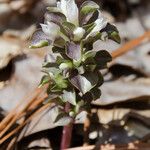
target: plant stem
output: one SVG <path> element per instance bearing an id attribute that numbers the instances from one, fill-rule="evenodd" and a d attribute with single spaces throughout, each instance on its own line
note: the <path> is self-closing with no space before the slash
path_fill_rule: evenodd
<path id="1" fill-rule="evenodd" d="M 83 146 L 87 146 L 89 143 L 89 137 L 88 139 L 90 125 L 91 121 L 90 123 L 90 116 L 88 114 L 87 117 L 84 123 L 84 141 Z"/>
<path id="2" fill-rule="evenodd" d="M 68 125 L 63 127 L 62 137 L 61 142 L 61 150 L 63 150 L 69 148 L 71 144 L 72 134 L 73 125 L 73 121 Z M 65 111 L 68 112 L 70 108 L 70 104 L 67 102 L 65 107 Z"/>

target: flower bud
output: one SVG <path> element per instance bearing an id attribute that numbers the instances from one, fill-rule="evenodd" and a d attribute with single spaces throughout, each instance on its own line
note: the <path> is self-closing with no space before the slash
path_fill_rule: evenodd
<path id="1" fill-rule="evenodd" d="M 78 27 L 74 30 L 73 35 L 74 33 L 74 41 L 80 41 L 83 37 L 85 33 L 85 31 L 82 27 Z"/>

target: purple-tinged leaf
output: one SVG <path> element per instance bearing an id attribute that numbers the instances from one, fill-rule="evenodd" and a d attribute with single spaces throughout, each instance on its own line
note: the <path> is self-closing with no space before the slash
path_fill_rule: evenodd
<path id="1" fill-rule="evenodd" d="M 79 61 L 81 59 L 82 51 L 81 47 L 79 43 L 68 42 L 66 48 L 66 53 L 68 57 L 77 61 Z"/>
<path id="2" fill-rule="evenodd" d="M 56 63 L 56 59 L 58 55 L 59 54 L 54 54 L 50 53 L 52 54 L 47 54 L 44 59 L 44 62 L 42 66 L 45 67 L 58 67 L 58 64 Z"/>
<path id="3" fill-rule="evenodd" d="M 47 54 L 44 59 L 44 62 L 48 62 L 52 63 L 56 62 L 56 59 L 58 55 L 56 54 Z"/>
<path id="4" fill-rule="evenodd" d="M 66 22 L 66 18 L 65 15 L 59 12 L 55 13 L 57 12 L 54 13 L 48 12 L 45 14 L 45 21 L 53 22 L 59 25 L 61 25 L 65 20 Z"/>
<path id="5" fill-rule="evenodd" d="M 84 94 L 90 91 L 98 82 L 99 81 L 98 74 L 93 72 L 86 72 L 85 74 L 81 75 L 79 75 L 79 74 L 72 77 L 71 78 L 70 80 L 73 85 L 83 94 Z"/>
<path id="6" fill-rule="evenodd" d="M 52 42 L 48 36 L 40 29 L 36 31 L 35 30 L 35 34 L 34 32 L 31 38 L 31 43 L 30 48 L 39 48 L 50 45 Z"/>

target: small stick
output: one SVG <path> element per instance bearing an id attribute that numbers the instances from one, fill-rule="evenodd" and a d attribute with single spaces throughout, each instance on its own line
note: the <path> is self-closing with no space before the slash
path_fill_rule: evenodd
<path id="1" fill-rule="evenodd" d="M 43 96 L 32 103 L 33 104 L 29 106 L 28 109 L 28 110 L 32 110 L 33 109 L 44 101 L 45 98 L 47 98 L 47 94 L 44 94 Z"/>
<path id="2" fill-rule="evenodd" d="M 48 96 L 47 95 L 43 96 L 43 97 L 39 99 L 35 99 L 35 102 L 37 103 L 33 103 L 26 111 L 27 112 L 24 112 L 21 114 L 20 115 L 18 118 L 18 120 L 25 116 L 28 112 L 34 109 L 44 101 L 44 99 Z"/>
<path id="3" fill-rule="evenodd" d="M 27 113 L 25 111 L 26 109 L 25 109 L 21 111 L 14 116 L 14 117 L 5 128 L 1 131 L 0 136 L 1 138 L 4 134 L 5 133 L 6 133 L 11 126 L 20 118 L 22 117 Z M 41 103 L 43 102 L 43 100 L 47 97 L 46 93 L 42 98 L 36 100 L 34 104 L 33 102 L 33 105 L 30 106 L 29 104 L 29 108 L 27 108 L 27 112 L 28 111 L 33 109 Z"/>
<path id="4" fill-rule="evenodd" d="M 89 145 L 91 146 L 86 146 L 82 147 L 84 146 L 81 147 L 71 148 L 65 150 L 93 150 L 95 147 L 95 145 Z"/>
<path id="5" fill-rule="evenodd" d="M 13 135 L 17 132 L 25 125 L 33 119 L 33 117 L 34 117 L 39 113 L 47 108 L 52 104 L 49 103 L 47 104 L 46 104 L 40 108 L 31 116 L 26 120 L 24 121 L 26 122 L 24 122 L 19 126 L 15 129 L 9 133 L 0 140 L 0 144 L 1 144 Z"/>
<path id="6" fill-rule="evenodd" d="M 9 119 L 10 119 L 10 116 L 13 117 L 11 121 L 9 120 L 10 121 L 7 125 L 5 125 L 6 121 L 7 119 L 8 121 L 7 117 L 6 119 L 4 123 L 5 124 L 1 124 L 1 128 L 5 128 L 1 131 L 0 136 L 0 138 L 4 135 L 9 128 L 14 124 L 12 123 L 15 123 L 18 117 L 24 112 L 25 112 L 28 107 L 32 104 L 35 99 L 39 94 L 41 92 L 41 88 L 40 90 L 36 90 L 36 91 L 32 99 L 30 100 L 32 101 L 30 101 L 26 104 L 22 110 L 15 114 L 15 110 L 14 110 L 7 115 L 9 115 Z M 19 108 L 20 104 L 19 102 L 19 105 L 16 107 Z M 13 114 L 14 116 L 15 117 L 12 116 L 10 115 Z"/>
<path id="7" fill-rule="evenodd" d="M 0 126 L 0 130 L 4 130 L 2 129 L 6 127 L 5 125 L 17 114 L 15 114 L 16 112 L 23 103 L 25 100 L 24 98 L 11 112 L 9 112 L 7 116 L 1 121 Z M 32 102 L 32 100 L 33 102 L 35 98 L 40 94 L 41 90 L 42 89 L 36 89 L 32 98 L 26 106 L 30 105 Z M 26 110 L 26 107 L 25 108 Z"/>

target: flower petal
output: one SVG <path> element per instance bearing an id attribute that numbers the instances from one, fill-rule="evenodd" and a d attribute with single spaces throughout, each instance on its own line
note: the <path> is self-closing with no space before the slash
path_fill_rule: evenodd
<path id="1" fill-rule="evenodd" d="M 62 0 L 59 2 L 57 2 L 57 6 L 60 10 L 61 8 L 61 10 L 64 14 L 65 15 L 67 16 L 67 12 L 66 8 L 67 4 L 67 0 Z"/>
<path id="2" fill-rule="evenodd" d="M 68 21 L 76 25 L 77 26 L 79 26 L 79 13 L 78 8 L 74 0 L 68 0 L 67 3 L 66 8 L 67 12 L 66 16 L 68 19 Z"/>
<path id="3" fill-rule="evenodd" d="M 57 37 L 59 36 L 60 28 L 59 26 L 52 22 L 47 22 L 47 26 L 46 24 L 40 24 L 44 33 L 48 36 L 49 36 L 49 37 L 53 42 L 56 38 Z"/>
<path id="4" fill-rule="evenodd" d="M 77 27 L 79 24 L 79 17 L 78 19 L 79 15 L 78 8 L 74 0 L 62 0 L 59 2 L 57 2 L 57 8 L 60 9 L 61 9 L 61 10 L 66 17 L 68 22 L 70 22 L 76 25 Z"/>
<path id="5" fill-rule="evenodd" d="M 87 36 L 86 38 L 88 38 L 90 36 L 94 36 L 101 30 L 106 27 L 107 23 L 108 23 L 106 18 L 103 16 L 102 15 L 102 14 L 99 10 L 99 17 L 98 18 L 95 22 L 95 26 L 92 30 Z"/>

